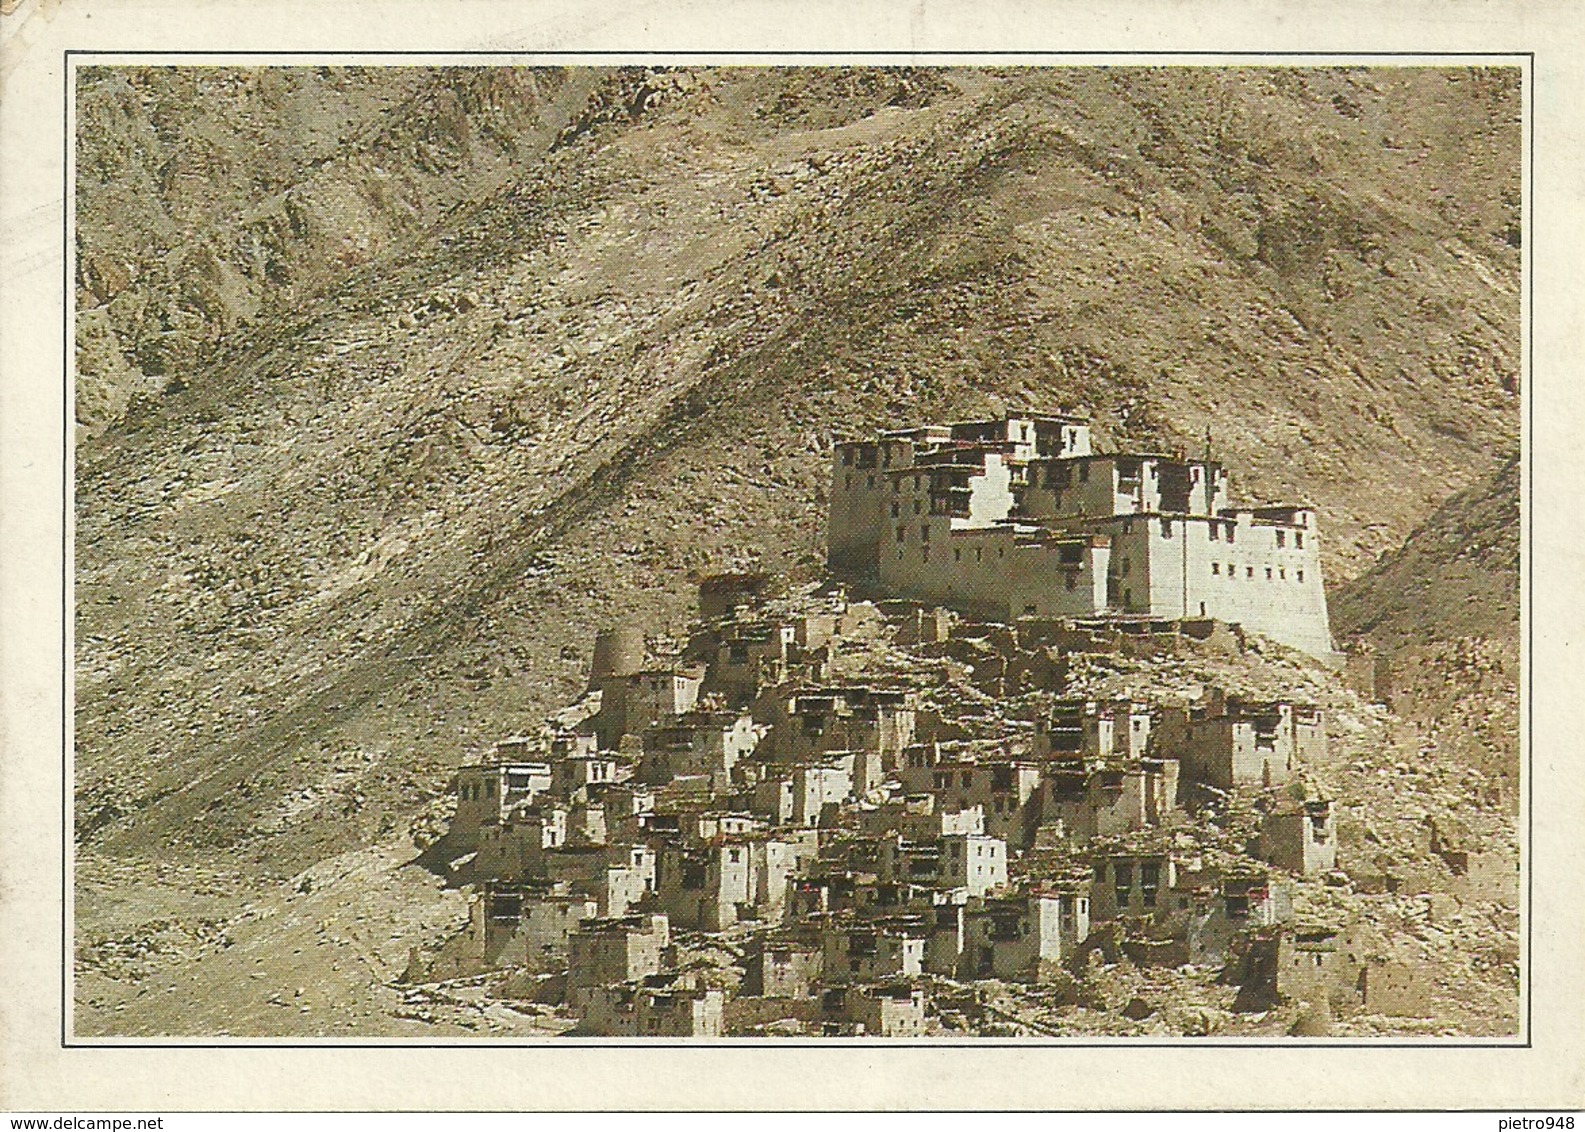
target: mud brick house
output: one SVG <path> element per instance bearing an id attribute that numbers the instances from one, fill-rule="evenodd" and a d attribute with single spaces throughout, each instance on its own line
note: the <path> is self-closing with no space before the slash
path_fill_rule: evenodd
<path id="1" fill-rule="evenodd" d="M 1334 1007 L 1357 1005 L 1360 1000 L 1361 973 L 1367 967 L 1357 926 L 1313 923 L 1294 925 L 1282 931 L 1278 938 L 1275 968 L 1275 991 L 1283 999 L 1315 1002 L 1324 998 Z"/>
<path id="2" fill-rule="evenodd" d="M 840 804 L 854 797 L 853 769 L 862 753 L 838 752 L 817 762 L 797 764 L 769 764 L 753 789 L 753 811 L 775 826 L 793 825 L 804 827 L 818 826 L 827 806 Z"/>
<path id="3" fill-rule="evenodd" d="M 1063 964 L 1074 956 L 1090 931 L 1087 886 L 1054 887 L 1040 886 L 1025 892 L 999 897 L 970 898 L 962 904 L 944 903 L 936 907 L 927 956 L 927 970 L 962 979 L 994 978 L 1027 982 L 1048 982 L 1058 976 Z"/>
<path id="4" fill-rule="evenodd" d="M 821 948 L 818 938 L 804 938 L 798 935 L 767 935 L 758 938 L 747 954 L 742 993 L 749 996 L 783 998 L 801 998 L 810 994 L 821 975 Z"/>
<path id="5" fill-rule="evenodd" d="M 723 695 L 732 705 L 750 704 L 764 689 L 783 684 L 788 678 L 797 644 L 798 630 L 794 625 L 765 622 L 731 622 L 702 631 L 692 642 L 690 653 L 701 654 L 708 665 L 701 691 Z"/>
<path id="6" fill-rule="evenodd" d="M 1042 772 L 1044 795 L 1038 806 L 1041 824 L 1077 844 L 1165 824 L 1177 804 L 1179 771 L 1175 759 L 1142 758 L 1123 762 L 1089 764 L 1079 761 L 1046 763 Z"/>
<path id="7" fill-rule="evenodd" d="M 515 808 L 500 821 L 479 826 L 476 851 L 472 869 L 478 877 L 513 878 L 543 874 L 541 859 L 546 851 L 565 846 L 568 840 L 568 807 L 548 800 Z"/>
<path id="8" fill-rule="evenodd" d="M 1059 699 L 1035 721 L 1034 755 L 1041 758 L 1056 757 L 1079 758 L 1089 761 L 1136 760 L 1147 755 L 1155 713 L 1154 705 L 1127 699 L 1105 700 Z"/>
<path id="9" fill-rule="evenodd" d="M 805 861 L 814 859 L 818 846 L 813 832 L 722 837 L 704 844 L 671 844 L 659 848 L 656 885 L 659 903 L 678 927 L 718 932 L 746 918 L 774 924 L 781 919 L 787 898 L 788 882 Z"/>
<path id="10" fill-rule="evenodd" d="M 533 972 L 556 972 L 566 968 L 569 936 L 581 922 L 599 916 L 599 903 L 594 897 L 573 891 L 564 883 L 532 882 L 509 884 L 494 882 L 485 884 L 471 906 L 470 935 L 477 941 L 478 955 L 484 967 L 514 966 Z"/>
<path id="11" fill-rule="evenodd" d="M 1306 506 L 1233 506 L 1227 470 L 1213 460 L 1189 460 L 1158 453 L 1094 454 L 1087 423 L 1067 416 L 1025 415 L 880 432 L 871 439 L 838 442 L 832 450 L 827 556 L 833 572 L 877 581 L 893 593 L 997 619 L 1111 616 L 1224 620 L 1319 656 L 1333 652 L 1321 572 L 1315 512 Z"/>
<path id="12" fill-rule="evenodd" d="M 646 670 L 630 674 L 602 676 L 597 684 L 601 693 L 601 705 L 592 725 L 601 750 L 617 750 L 624 735 L 641 736 L 646 729 L 658 721 L 687 713 L 695 708 L 704 674 L 703 667 Z"/>
<path id="13" fill-rule="evenodd" d="M 1029 844 L 1040 819 L 1041 770 L 1034 762 L 1007 757 L 999 744 L 936 743 L 912 745 L 904 752 L 898 777 L 909 794 L 930 794 L 940 812 L 965 811 L 978 807 L 984 812 L 985 832 L 1020 847 Z"/>
<path id="14" fill-rule="evenodd" d="M 575 1034 L 586 1036 L 651 1037 L 720 1037 L 724 1032 L 725 995 L 720 989 L 692 986 L 675 976 L 661 975 L 615 985 L 585 988 L 580 992 L 581 1015 Z"/>
<path id="15" fill-rule="evenodd" d="M 738 571 L 705 576 L 698 584 L 698 604 L 701 618 L 707 622 L 733 616 L 741 609 L 752 609 L 762 604 L 772 589 L 772 578 L 762 571 Z"/>
<path id="16" fill-rule="evenodd" d="M 926 940 L 930 929 L 923 916 L 889 916 L 873 920 L 855 920 L 850 917 L 837 917 L 825 924 L 821 933 L 822 979 L 826 984 L 869 983 L 898 978 L 914 978 L 922 973 Z"/>
<path id="17" fill-rule="evenodd" d="M 881 774 L 894 768 L 903 750 L 915 740 L 917 697 L 907 690 L 857 685 L 800 689 L 790 696 L 777 696 L 766 706 L 771 730 L 765 745 L 769 760 L 791 762 L 811 761 L 833 752 L 874 752 L 878 760 L 863 760 L 855 769 L 855 789 L 863 793 L 879 783 Z"/>
<path id="18" fill-rule="evenodd" d="M 605 917 L 581 920 L 568 937 L 568 978 L 569 998 L 576 1001 L 578 990 L 630 982 L 661 972 L 670 943 L 669 922 L 664 914 L 634 914 L 620 917 Z"/>
<path id="19" fill-rule="evenodd" d="M 914 1037 L 924 1034 L 927 1002 L 925 989 L 906 980 L 878 985 L 832 987 L 821 995 L 821 1011 L 826 1033 L 835 1036 L 847 1033 L 857 1036 Z"/>
<path id="20" fill-rule="evenodd" d="M 1138 849 L 1116 848 L 1097 852 L 1094 857 L 1091 897 L 1091 918 L 1097 922 L 1122 917 L 1142 917 L 1152 915 L 1163 906 L 1167 895 L 1178 883 L 1178 861 L 1170 849 Z"/>
<path id="21" fill-rule="evenodd" d="M 1163 708 L 1156 730 L 1156 753 L 1180 759 L 1183 774 L 1191 780 L 1225 790 L 1243 786 L 1272 786 L 1288 782 L 1302 763 L 1325 761 L 1327 744 L 1323 712 L 1313 705 L 1289 700 L 1253 701 L 1225 694 L 1220 688 L 1210 688 L 1200 703 L 1184 708 Z"/>
<path id="22" fill-rule="evenodd" d="M 758 746 L 764 731 L 748 714 L 695 710 L 677 716 L 660 719 L 651 724 L 642 735 L 643 756 L 639 776 L 647 783 L 663 785 L 678 776 L 708 776 L 713 790 L 723 793 L 731 788 L 732 769 Z"/>
<path id="23" fill-rule="evenodd" d="M 879 838 L 877 877 L 880 883 L 944 889 L 963 889 L 972 895 L 981 895 L 1008 884 L 1008 856 L 1006 843 L 1002 839 L 982 834 L 954 833 L 914 842 L 897 833 Z"/>
<path id="24" fill-rule="evenodd" d="M 552 765 L 547 761 L 512 761 L 466 765 L 457 769 L 455 781 L 456 809 L 450 825 L 450 837 L 458 847 L 465 850 L 478 845 L 481 830 L 487 826 L 497 826 L 518 806 L 533 802 L 552 788 Z"/>
<path id="25" fill-rule="evenodd" d="M 1262 819 L 1259 837 L 1259 854 L 1262 859 L 1278 867 L 1303 876 L 1311 876 L 1335 870 L 1337 860 L 1337 832 L 1332 800 L 1326 799 L 1311 799 L 1301 802 L 1285 799 Z"/>

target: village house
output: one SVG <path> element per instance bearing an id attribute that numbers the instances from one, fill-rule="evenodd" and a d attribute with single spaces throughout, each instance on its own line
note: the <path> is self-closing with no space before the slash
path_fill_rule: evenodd
<path id="1" fill-rule="evenodd" d="M 707 622 L 735 616 L 741 611 L 753 609 L 761 605 L 770 594 L 773 580 L 764 571 L 731 571 L 709 575 L 701 579 L 698 586 L 698 603 L 701 618 Z"/>
<path id="2" fill-rule="evenodd" d="M 565 969 L 568 953 L 568 939 L 579 923 L 596 918 L 600 913 L 598 901 L 590 895 L 572 891 L 566 883 L 536 882 L 486 883 L 470 906 L 469 938 L 476 943 L 475 954 L 482 967 L 517 967 L 533 972 L 555 972 Z"/>
<path id="3" fill-rule="evenodd" d="M 920 916 L 889 916 L 871 920 L 858 920 L 839 915 L 827 921 L 821 930 L 822 980 L 825 984 L 870 983 L 896 978 L 913 978 L 922 974 L 925 945 L 930 926 Z"/>
<path id="4" fill-rule="evenodd" d="M 583 1036 L 698 1038 L 724 1035 L 725 994 L 721 989 L 693 985 L 675 975 L 658 975 L 616 985 L 589 987 L 580 991 L 580 1021 L 574 1033 Z"/>
<path id="5" fill-rule="evenodd" d="M 663 785 L 678 777 L 695 776 L 708 777 L 713 791 L 724 792 L 731 788 L 733 769 L 741 759 L 753 753 L 766 730 L 745 713 L 697 710 L 653 722 L 642 736 L 643 756 L 639 777 L 646 783 Z"/>
<path id="6" fill-rule="evenodd" d="M 962 833 L 945 834 L 922 840 L 908 840 L 901 832 L 878 839 L 877 879 L 882 883 L 939 889 L 964 889 L 971 895 L 981 895 L 1008 884 L 1008 855 L 1005 840 L 987 835 Z"/>
<path id="7" fill-rule="evenodd" d="M 1083 618 L 1103 615 L 1228 621 L 1316 655 L 1332 655 L 1314 511 L 1304 506 L 1231 507 L 1230 480 L 1221 464 L 1150 453 L 1092 454 L 1088 425 L 1071 418 L 1030 415 L 882 432 L 873 439 L 833 445 L 827 555 L 833 572 L 876 579 L 894 593 L 1008 621 L 1021 616 Z"/>
<path id="8" fill-rule="evenodd" d="M 553 778 L 552 789 L 557 798 L 567 801 L 586 799 L 590 796 L 590 788 L 599 788 L 631 777 L 631 766 L 609 753 L 596 752 L 572 754 L 552 759 L 551 765 Z"/>
<path id="9" fill-rule="evenodd" d="M 1104 921 L 1124 917 L 1144 917 L 1154 915 L 1166 894 L 1177 885 L 1178 862 L 1171 850 L 1164 848 L 1152 850 L 1119 848 L 1099 851 L 1094 857 L 1091 897 L 1091 921 Z"/>
<path id="10" fill-rule="evenodd" d="M 661 972 L 671 944 L 668 919 L 664 914 L 649 913 L 581 920 L 568 937 L 568 997 L 575 1007 L 579 1004 L 579 992 L 591 988 L 631 982 Z"/>
<path id="11" fill-rule="evenodd" d="M 1153 705 L 1128 699 L 1099 700 L 1087 699 L 1060 699 L 1037 718 L 1033 751 L 1037 758 L 1062 758 L 1109 762 L 1139 759 L 1147 755 L 1155 711 Z"/>
<path id="12" fill-rule="evenodd" d="M 794 764 L 767 764 L 752 791 L 753 811 L 774 826 L 790 825 L 812 827 L 819 825 L 827 806 L 836 806 L 854 796 L 853 768 L 859 756 L 853 752 L 837 752 L 819 761 Z"/>
<path id="13" fill-rule="evenodd" d="M 568 839 L 568 807 L 545 800 L 531 804 L 518 806 L 498 821 L 478 827 L 477 848 L 471 870 L 476 876 L 509 879 L 541 874 L 540 861 L 545 851 L 565 846 Z"/>
<path id="14" fill-rule="evenodd" d="M 833 752 L 874 752 L 876 760 L 860 760 L 854 770 L 855 790 L 862 795 L 879 784 L 884 773 L 894 768 L 904 749 L 913 742 L 916 724 L 916 695 L 905 690 L 856 685 L 830 688 L 804 688 L 789 696 L 777 695 L 766 706 L 771 730 L 765 747 L 772 762 L 813 762 Z"/>
<path id="15" fill-rule="evenodd" d="M 1038 806 L 1041 823 L 1060 837 L 1077 844 L 1165 824 L 1177 805 L 1179 772 L 1176 759 L 1139 758 L 1124 762 L 1088 764 L 1082 761 L 1046 763 L 1042 769 L 1044 795 Z"/>
<path id="16" fill-rule="evenodd" d="M 970 897 L 962 902 L 940 901 L 933 909 L 932 929 L 926 952 L 926 970 L 963 979 L 994 978 L 1027 982 L 1046 982 L 1054 979 L 1088 936 L 1090 927 L 1087 882 L 1043 884 L 1022 892 L 993 897 Z"/>
<path id="17" fill-rule="evenodd" d="M 640 736 L 654 723 L 692 711 L 696 707 L 704 672 L 702 666 L 678 669 L 652 669 L 625 675 L 602 676 L 598 686 L 601 693 L 600 709 L 591 722 L 601 750 L 617 750 L 624 735 Z"/>
<path id="18" fill-rule="evenodd" d="M 1260 867 L 1241 862 L 1217 868 L 1179 869 L 1173 890 L 1157 901 L 1147 922 L 1134 921 L 1125 949 L 1132 960 L 1140 965 L 1220 965 L 1226 961 L 1237 941 L 1286 922 L 1293 915 L 1287 888 L 1274 882 Z"/>
<path id="19" fill-rule="evenodd" d="M 933 743 L 912 745 L 904 753 L 898 776 L 906 793 L 933 795 L 941 811 L 961 811 L 978 808 L 983 812 L 985 832 L 1020 847 L 1029 845 L 1040 819 L 1040 768 L 1033 762 L 1007 757 L 999 744 Z"/>
<path id="20" fill-rule="evenodd" d="M 1331 872 L 1337 868 L 1337 832 L 1331 799 L 1311 799 L 1300 801 L 1284 799 L 1261 820 L 1258 848 L 1260 858 L 1276 866 L 1303 876 L 1313 876 Z"/>
<path id="21" fill-rule="evenodd" d="M 757 622 L 733 622 L 705 629 L 696 636 L 689 650 L 691 655 L 703 655 L 707 668 L 702 687 L 702 693 L 723 695 L 730 704 L 745 705 L 753 702 L 763 690 L 784 684 L 789 678 L 793 658 L 797 650 L 797 631 L 792 624 Z"/>
<path id="22" fill-rule="evenodd" d="M 892 1038 L 918 1037 L 926 1032 L 926 994 L 923 987 L 909 981 L 898 981 L 877 985 L 832 987 L 821 995 L 821 1008 L 827 1036 L 874 1036 Z"/>
<path id="23" fill-rule="evenodd" d="M 1287 783 L 1303 764 L 1325 761 L 1327 744 L 1323 713 L 1316 706 L 1287 700 L 1253 701 L 1225 694 L 1222 689 L 1211 687 L 1199 703 L 1183 708 L 1163 708 L 1156 729 L 1156 753 L 1179 759 L 1183 775 L 1192 781 L 1225 790 L 1243 786 L 1272 786 Z"/>
<path id="24" fill-rule="evenodd" d="M 797 833 L 724 836 L 702 844 L 665 844 L 658 852 L 657 889 L 659 903 L 677 927 L 718 932 L 746 918 L 769 923 L 779 922 L 784 910 L 789 880 L 803 864 L 817 856 L 817 842 L 811 830 L 806 836 Z"/>
<path id="25" fill-rule="evenodd" d="M 800 935 L 778 934 L 759 936 L 746 955 L 742 995 L 777 998 L 802 998 L 808 996 L 820 979 L 822 950 L 818 938 L 805 938 Z"/>
<path id="26" fill-rule="evenodd" d="M 514 808 L 532 803 L 551 789 L 552 769 L 548 762 L 532 761 L 513 761 L 461 766 L 456 772 L 455 785 L 456 808 L 449 828 L 450 838 L 462 851 L 476 846 L 484 827 L 499 825 Z"/>
<path id="27" fill-rule="evenodd" d="M 1334 1007 L 1358 1005 L 1362 970 L 1367 966 L 1356 926 L 1321 923 L 1301 923 L 1283 930 L 1278 938 L 1275 977 L 1275 991 L 1282 999 L 1315 1003 L 1324 1000 Z"/>

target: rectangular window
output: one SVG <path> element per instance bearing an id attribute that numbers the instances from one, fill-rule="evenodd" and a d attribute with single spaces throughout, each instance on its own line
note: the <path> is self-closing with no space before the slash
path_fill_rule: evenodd
<path id="1" fill-rule="evenodd" d="M 1169 519 L 1161 519 L 1161 534 L 1163 538 L 1169 539 L 1173 537 L 1172 521 Z"/>
<path id="2" fill-rule="evenodd" d="M 1285 532 L 1281 530 L 1277 530 L 1275 533 L 1276 539 L 1276 545 L 1280 548 L 1285 546 Z"/>
<path id="3" fill-rule="evenodd" d="M 844 466 L 851 466 L 852 462 L 852 449 L 843 449 L 842 462 Z"/>
<path id="4" fill-rule="evenodd" d="M 1211 571 L 1213 575 L 1220 575 L 1220 564 L 1215 562 L 1211 563 Z"/>
<path id="5" fill-rule="evenodd" d="M 1079 465 L 1079 478 L 1080 482 L 1088 482 L 1089 474 L 1089 468 L 1087 463 Z"/>
<path id="6" fill-rule="evenodd" d="M 1297 582 L 1302 583 L 1304 582 L 1304 572 L 1301 568 L 1297 572 Z"/>
<path id="7" fill-rule="evenodd" d="M 1251 565 L 1250 567 L 1246 567 L 1246 577 L 1249 579 L 1253 579 L 1254 575 L 1254 569 Z"/>
<path id="8" fill-rule="evenodd" d="M 1230 544 L 1236 541 L 1235 539 L 1236 531 L 1236 523 L 1228 523 L 1226 531 L 1227 540 Z"/>
<path id="9" fill-rule="evenodd" d="M 872 490 L 875 488 L 875 475 L 871 475 L 867 477 L 867 487 Z"/>
<path id="10" fill-rule="evenodd" d="M 920 538 L 922 542 L 926 542 L 929 540 L 930 530 L 929 525 L 922 525 Z"/>
<path id="11" fill-rule="evenodd" d="M 900 514 L 900 508 L 898 504 L 894 502 L 891 506 L 891 517 L 894 519 L 898 518 Z"/>
<path id="12" fill-rule="evenodd" d="M 1219 541 L 1220 536 L 1219 525 L 1214 522 L 1208 524 L 1209 536 L 1212 541 Z"/>
<path id="13" fill-rule="evenodd" d="M 897 541 L 900 543 L 904 542 L 906 538 L 906 528 L 901 526 L 897 527 Z"/>
<path id="14" fill-rule="evenodd" d="M 1269 567 L 1265 567 L 1265 575 L 1268 580 L 1272 580 L 1273 574 L 1272 568 L 1268 566 Z"/>
<path id="15" fill-rule="evenodd" d="M 851 491 L 853 484 L 853 477 L 851 473 L 845 474 L 844 483 L 844 488 Z"/>
<path id="16" fill-rule="evenodd" d="M 955 548 L 953 552 L 954 554 L 954 561 L 961 561 L 962 555 L 961 549 Z"/>
<path id="17" fill-rule="evenodd" d="M 1302 532 L 1295 532 L 1295 547 L 1302 550 L 1304 545 Z"/>
<path id="18" fill-rule="evenodd" d="M 1281 580 L 1286 580 L 1286 575 L 1285 568 L 1279 567 L 1278 573 Z"/>

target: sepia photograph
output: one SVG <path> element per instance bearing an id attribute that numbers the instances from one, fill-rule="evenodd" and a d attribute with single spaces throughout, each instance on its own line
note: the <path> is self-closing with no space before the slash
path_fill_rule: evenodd
<path id="1" fill-rule="evenodd" d="M 1521 1044 L 1527 1039 L 1521 483 L 1525 448 L 1526 56 L 1120 60 L 1036 64 L 682 59 L 507 64 L 99 59 L 69 59 L 70 474 L 67 1044 L 177 1039 L 575 1044 Z"/>

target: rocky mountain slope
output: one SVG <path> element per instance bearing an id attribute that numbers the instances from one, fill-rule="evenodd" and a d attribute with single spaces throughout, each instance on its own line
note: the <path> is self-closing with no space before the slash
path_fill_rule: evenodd
<path id="1" fill-rule="evenodd" d="M 1488 478 L 1448 499 L 1398 548 L 1340 589 L 1331 607 L 1338 639 L 1361 641 L 1385 655 L 1391 667 L 1391 706 L 1395 712 L 1420 724 L 1432 746 L 1445 760 L 1505 780 L 1509 802 L 1518 804 L 1521 670 L 1520 591 L 1521 478 L 1518 456 L 1508 459 Z"/>
<path id="2" fill-rule="evenodd" d="M 267 880 L 402 834 L 467 752 L 538 719 L 580 685 L 594 627 L 619 616 L 661 633 L 681 626 L 695 574 L 747 556 L 803 578 L 820 562 L 825 448 L 833 435 L 1017 404 L 1090 413 L 1104 442 L 1215 450 L 1250 498 L 1305 498 L 1321 509 L 1330 578 L 1344 582 L 1423 523 L 1451 494 L 1481 481 L 1518 442 L 1519 95 L 1517 72 L 1459 70 L 707 70 L 108 70 L 84 75 L 78 89 L 77 818 L 83 853 L 108 860 L 187 859 Z"/>

